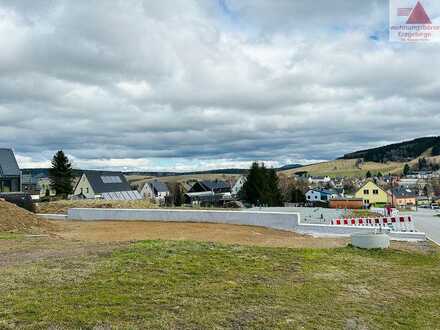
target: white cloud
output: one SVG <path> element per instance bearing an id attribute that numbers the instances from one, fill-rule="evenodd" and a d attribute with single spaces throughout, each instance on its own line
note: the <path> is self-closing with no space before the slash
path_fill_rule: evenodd
<path id="1" fill-rule="evenodd" d="M 121 91 L 131 97 L 136 98 L 143 98 L 147 97 L 152 93 L 152 89 L 150 84 L 147 83 L 149 82 L 143 81 L 138 82 L 126 81 L 122 81 L 117 84 L 117 87 L 121 89 Z"/>

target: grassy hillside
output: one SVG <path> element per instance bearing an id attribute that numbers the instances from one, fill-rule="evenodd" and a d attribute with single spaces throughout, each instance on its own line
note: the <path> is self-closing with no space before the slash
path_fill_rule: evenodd
<path id="1" fill-rule="evenodd" d="M 425 154 L 427 150 L 430 150 L 430 156 L 436 156 L 440 155 L 440 137 L 425 137 L 412 140 L 371 149 L 363 150 L 347 154 L 342 157 L 344 159 L 356 159 L 361 158 L 367 161 L 381 162 L 396 161 L 400 162 L 407 161 L 417 158 Z"/>
<path id="2" fill-rule="evenodd" d="M 309 165 L 296 169 L 281 172 L 287 175 L 305 171 L 307 171 L 309 175 L 321 176 L 325 176 L 327 175 L 331 177 L 345 176 L 354 177 L 364 177 L 369 170 L 373 175 L 380 172 L 384 175 L 389 173 L 394 174 L 401 174 L 404 166 L 407 163 L 412 166 L 417 164 L 419 157 L 409 162 L 388 162 L 384 163 L 372 162 L 365 162 L 359 163 L 359 159 L 342 159 Z M 429 162 L 436 163 L 440 163 L 440 156 L 433 157 L 425 157 Z"/>
<path id="3" fill-rule="evenodd" d="M 320 176 L 325 176 L 327 175 L 331 177 L 346 176 L 365 176 L 368 171 L 375 173 L 380 172 L 383 174 L 391 173 L 396 174 L 402 171 L 404 164 L 397 162 L 384 163 L 366 162 L 357 167 L 358 161 L 357 159 L 339 160 L 332 161 L 314 164 L 302 167 L 302 168 L 285 171 L 282 173 L 291 174 L 306 171 L 311 175 Z"/>

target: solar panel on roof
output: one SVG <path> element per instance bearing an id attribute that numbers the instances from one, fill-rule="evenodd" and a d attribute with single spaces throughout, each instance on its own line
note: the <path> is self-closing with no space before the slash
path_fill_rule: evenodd
<path id="1" fill-rule="evenodd" d="M 115 183 L 122 183 L 122 181 L 120 177 L 118 176 L 101 176 L 101 180 L 106 184 Z"/>
<path id="2" fill-rule="evenodd" d="M 125 191 L 121 192 L 115 192 L 103 193 L 101 197 L 105 200 L 138 200 L 142 199 L 142 197 L 139 192 L 135 191 Z"/>

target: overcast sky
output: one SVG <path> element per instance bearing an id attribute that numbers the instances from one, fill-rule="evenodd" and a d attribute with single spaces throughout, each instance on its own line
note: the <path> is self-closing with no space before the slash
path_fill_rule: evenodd
<path id="1" fill-rule="evenodd" d="M 45 167 L 55 151 L 62 148 L 71 157 L 76 167 L 135 170 L 189 170 L 248 166 L 252 160 L 263 160 L 275 166 L 291 163 L 305 163 L 335 158 L 351 151 L 422 136 L 440 135 L 440 43 L 398 44 L 388 42 L 388 0 L 319 1 L 299 0 L 148 0 L 95 0 L 0 0 L 0 147 L 13 147 L 22 167 Z"/>

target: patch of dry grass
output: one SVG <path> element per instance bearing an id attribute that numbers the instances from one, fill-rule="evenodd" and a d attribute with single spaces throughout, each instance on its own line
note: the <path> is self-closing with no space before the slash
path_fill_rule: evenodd
<path id="1" fill-rule="evenodd" d="M 366 173 L 369 171 L 374 174 L 380 172 L 383 174 L 393 173 L 397 173 L 402 171 L 404 163 L 396 162 L 381 163 L 369 162 L 365 162 L 359 169 L 356 165 L 357 159 L 348 159 L 350 160 L 341 159 L 342 160 L 337 160 L 308 165 L 300 168 L 288 170 L 280 173 L 291 174 L 306 171 L 311 175 L 325 176 L 327 175 L 331 177 L 365 177 Z"/>
<path id="2" fill-rule="evenodd" d="M 357 165 L 357 159 L 340 159 L 336 160 L 308 165 L 303 167 L 280 172 L 280 173 L 291 174 L 306 171 L 311 175 L 337 177 L 364 177 L 369 170 L 373 174 L 380 172 L 384 175 L 389 173 L 394 174 L 401 174 L 406 163 L 404 162 L 388 162 L 384 163 L 372 162 L 364 162 L 359 168 Z M 440 156 L 429 157 L 423 156 L 430 162 L 435 163 L 440 163 Z M 416 165 L 418 162 L 418 158 L 407 163 L 411 165 Z"/>
<path id="3" fill-rule="evenodd" d="M 45 202 L 36 204 L 37 213 L 54 214 L 66 214 L 69 208 L 122 208 L 131 209 L 154 208 L 158 206 L 152 203 L 148 200 L 120 201 L 92 200 L 59 200 L 61 201 Z"/>

